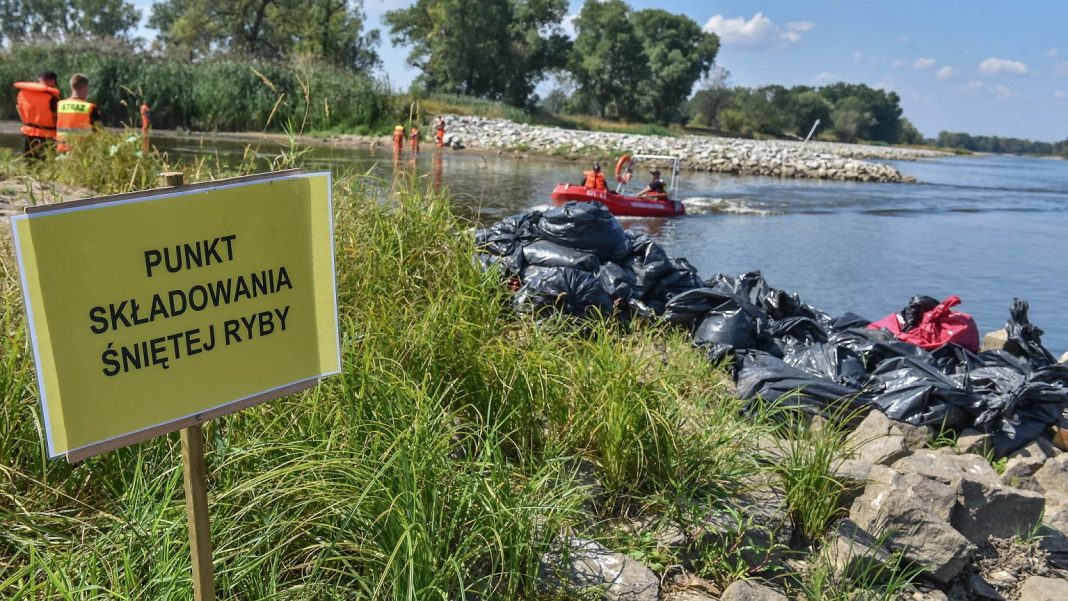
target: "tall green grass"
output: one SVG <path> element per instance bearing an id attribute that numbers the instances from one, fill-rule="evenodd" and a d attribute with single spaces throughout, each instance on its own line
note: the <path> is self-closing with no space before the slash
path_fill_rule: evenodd
<path id="1" fill-rule="evenodd" d="M 15 92 L 9 82 L 34 79 L 38 71 L 49 69 L 58 73 L 63 94 L 69 94 L 67 79 L 75 72 L 85 73 L 91 81 L 90 99 L 100 106 L 106 125 L 140 125 L 139 108 L 142 100 L 151 104 L 153 125 L 158 128 L 187 128 L 201 130 L 242 131 L 281 130 L 288 127 L 300 131 L 335 129 L 358 133 L 378 133 L 392 126 L 394 108 L 387 85 L 369 76 L 314 61 L 276 63 L 225 58 L 194 62 L 172 57 L 160 57 L 124 46 L 95 43 L 91 45 L 67 44 L 18 45 L 0 53 L 0 119 L 18 119 L 14 109 Z"/>
<path id="2" fill-rule="evenodd" d="M 593 323 L 581 328 L 558 318 L 539 321 L 514 314 L 497 273 L 485 272 L 474 263 L 470 225 L 453 215 L 446 197 L 420 192 L 414 183 L 386 183 L 348 175 L 335 180 L 336 244 L 344 371 L 319 387 L 207 424 L 209 489 L 218 588 L 226 599 L 538 599 L 539 563 L 546 551 L 568 533 L 602 536 L 583 506 L 610 520 L 634 513 L 669 513 L 694 501 L 728 496 L 755 470 L 754 425 L 741 417 L 723 374 L 707 364 L 680 333 Z M 46 460 L 28 340 L 9 242 L 0 238 L 0 458 L 0 591 L 12 598 L 188 599 L 190 575 L 177 436 L 172 435 L 75 464 Z M 122 135 L 102 134 L 69 160 L 32 164 L 7 157 L 1 171 L 79 182 L 105 193 L 151 186 L 154 170 L 170 166 L 158 154 L 145 155 Z M 577 482 L 573 466 L 579 459 L 594 466 L 602 491 Z M 184 166 L 190 181 L 228 175 L 201 162 Z M 299 164 L 300 152 L 287 153 L 274 162 L 279 168 Z"/>

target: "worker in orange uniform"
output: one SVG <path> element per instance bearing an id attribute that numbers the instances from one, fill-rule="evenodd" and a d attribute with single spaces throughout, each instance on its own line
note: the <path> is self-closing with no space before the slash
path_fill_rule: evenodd
<path id="1" fill-rule="evenodd" d="M 405 130 L 403 125 L 399 124 L 395 126 L 393 134 L 393 147 L 395 156 L 399 156 L 403 150 Z"/>
<path id="2" fill-rule="evenodd" d="M 434 126 L 436 147 L 440 148 L 444 146 L 444 140 L 446 124 L 443 117 L 439 116 Z"/>
<path id="3" fill-rule="evenodd" d="M 149 134 L 151 126 L 150 111 L 150 107 L 144 100 L 140 106 L 140 109 L 142 141 L 143 151 L 147 153 L 150 149 Z"/>
<path id="4" fill-rule="evenodd" d="M 76 73 L 70 77 L 71 97 L 58 103 L 57 112 L 57 150 L 62 153 L 70 151 L 73 140 L 89 133 L 100 124 L 99 111 L 95 104 L 87 100 L 89 91 L 89 79 L 81 73 Z"/>
<path id="5" fill-rule="evenodd" d="M 598 190 L 607 190 L 606 180 L 599 163 L 594 163 L 592 170 L 583 172 L 584 181 L 583 185 L 587 188 Z"/>
<path id="6" fill-rule="evenodd" d="M 409 136 L 411 145 L 411 152 L 413 156 L 418 154 L 420 149 L 420 133 L 417 125 L 412 125 Z"/>
<path id="7" fill-rule="evenodd" d="M 22 123 L 20 130 L 24 139 L 24 154 L 29 157 L 40 158 L 48 147 L 55 143 L 56 134 L 57 112 L 60 93 L 55 72 L 44 71 L 39 73 L 36 82 L 14 82 L 14 87 L 19 90 L 16 101 L 17 112 Z"/>

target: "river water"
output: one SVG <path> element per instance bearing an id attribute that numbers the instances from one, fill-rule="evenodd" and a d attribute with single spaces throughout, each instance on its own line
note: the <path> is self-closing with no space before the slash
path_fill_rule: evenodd
<path id="1" fill-rule="evenodd" d="M 1044 342 L 1056 355 L 1068 350 L 1068 161 L 1002 156 L 977 156 L 894 163 L 899 170 L 920 180 L 918 184 L 880 184 L 801 180 L 684 172 L 679 191 L 689 214 L 679 219 L 623 219 L 626 226 L 656 235 L 671 254 L 688 258 L 705 275 L 761 270 L 772 285 L 799 293 L 804 300 L 833 314 L 852 311 L 872 320 L 901 309 L 912 295 L 923 294 L 940 298 L 956 293 L 964 301 L 960 309 L 974 315 L 983 333 L 1004 325 L 1014 296 L 1031 303 L 1031 320 L 1045 330 Z M 558 181 L 578 182 L 583 166 L 576 163 L 535 159 L 516 160 L 491 153 L 446 150 L 440 153 L 425 151 L 414 164 L 404 160 L 397 166 L 428 187 L 448 189 L 460 213 L 487 222 L 514 213 L 548 206 L 548 194 Z M 388 152 L 318 148 L 309 155 L 310 166 L 360 170 L 389 179 L 395 169 Z M 215 155 L 222 164 L 240 159 L 243 145 L 156 139 L 161 148 L 177 156 Z M 0 145 L 14 146 L 15 136 L 0 136 Z M 275 152 L 265 146 L 264 157 Z"/>

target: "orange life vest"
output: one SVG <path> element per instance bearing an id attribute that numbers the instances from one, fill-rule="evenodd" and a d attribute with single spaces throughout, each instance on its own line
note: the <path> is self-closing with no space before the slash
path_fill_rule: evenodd
<path id="1" fill-rule="evenodd" d="M 20 90 L 17 96 L 16 104 L 18 113 L 23 124 L 20 130 L 23 135 L 42 138 L 55 138 L 57 118 L 53 103 L 60 95 L 60 90 L 37 82 L 15 82 L 14 87 Z"/>
<path id="2" fill-rule="evenodd" d="M 92 115 L 96 104 L 76 98 L 69 98 L 59 102 L 58 107 L 57 127 L 58 135 L 57 151 L 66 152 L 70 150 L 70 142 L 72 138 L 92 132 Z"/>
<path id="3" fill-rule="evenodd" d="M 584 183 L 584 187 L 600 190 L 607 190 L 606 181 L 603 172 L 590 170 L 584 172 L 586 179 Z"/>

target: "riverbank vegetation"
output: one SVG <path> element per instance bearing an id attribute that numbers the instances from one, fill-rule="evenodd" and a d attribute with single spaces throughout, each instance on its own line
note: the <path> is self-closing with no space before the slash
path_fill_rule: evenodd
<path id="1" fill-rule="evenodd" d="M 595 540 L 669 570 L 691 549 L 669 546 L 640 524 L 667 524 L 686 532 L 703 529 L 707 516 L 784 476 L 784 521 L 794 518 L 799 539 L 755 542 L 740 534 L 708 547 L 687 565 L 724 586 L 737 577 L 763 575 L 801 591 L 827 568 L 816 562 L 811 572 L 787 570 L 778 558 L 795 552 L 807 555 L 835 514 L 841 488 L 828 472 L 827 458 L 845 455 L 838 437 L 825 446 L 783 443 L 776 455 L 790 458 L 772 465 L 759 450 L 773 431 L 790 438 L 790 415 L 763 408 L 743 416 L 725 375 L 692 348 L 685 334 L 647 322 L 624 326 L 514 314 L 498 273 L 477 267 L 469 225 L 452 214 L 447 197 L 422 192 L 422 182 L 403 176 L 392 184 L 349 173 L 335 179 L 336 243 L 344 370 L 315 389 L 211 422 L 205 428 L 218 588 L 234 598 L 549 599 L 541 559 L 570 535 Z M 177 436 L 171 435 L 73 465 L 45 458 L 30 349 L 9 240 L 0 237 L 0 524 L 0 588 L 14 598 L 185 598 L 191 584 Z M 243 172 L 217 170 L 205 162 L 173 166 L 155 152 L 143 156 L 136 139 L 99 131 L 74 160 L 30 164 L 9 154 L 0 156 L 0 178 L 58 179 L 100 186 L 99 192 L 121 192 L 150 186 L 156 170 L 178 167 L 194 181 Z M 273 161 L 279 169 L 299 165 L 302 152 L 291 149 Z M 753 566 L 736 555 L 755 553 L 765 558 Z M 93 179 L 106 163 L 116 170 Z"/>
<path id="2" fill-rule="evenodd" d="M 1046 156 L 1060 156 L 1068 159 L 1068 139 L 1054 143 L 1007 137 L 991 136 L 973 136 L 966 133 L 942 131 L 937 138 L 931 141 L 932 145 L 943 148 L 960 149 L 975 152 Z"/>

